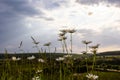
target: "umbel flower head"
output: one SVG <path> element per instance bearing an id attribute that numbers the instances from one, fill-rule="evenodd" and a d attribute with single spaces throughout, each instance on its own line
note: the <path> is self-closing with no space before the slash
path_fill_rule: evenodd
<path id="1" fill-rule="evenodd" d="M 60 36 L 64 36 L 66 34 L 62 32 L 62 33 L 57 34 Z"/>
<path id="2" fill-rule="evenodd" d="M 60 58 L 56 58 L 56 61 L 62 61 L 66 58 L 62 57 L 58 57 Z"/>
<path id="3" fill-rule="evenodd" d="M 98 76 L 96 75 L 90 74 L 90 73 L 86 75 L 87 78 L 91 80 L 97 80 L 98 78 Z"/>
<path id="4" fill-rule="evenodd" d="M 60 31 L 60 32 L 65 33 L 69 32 L 68 31 L 67 29 L 63 29 L 61 30 Z"/>
<path id="5" fill-rule="evenodd" d="M 83 40 L 82 43 L 87 44 L 85 45 L 92 43 L 92 41 L 89 41 Z"/>
<path id="6" fill-rule="evenodd" d="M 80 53 L 87 54 L 87 52 L 85 51 L 83 51 Z"/>
<path id="7" fill-rule="evenodd" d="M 17 59 L 14 55 L 12 58 L 13 61 L 18 61 L 22 59 L 18 57 Z"/>
<path id="8" fill-rule="evenodd" d="M 64 36 L 60 36 L 60 39 L 65 40 L 68 38 Z"/>
<path id="9" fill-rule="evenodd" d="M 45 61 L 41 58 L 37 60 L 39 61 L 38 62 L 44 63 Z"/>
<path id="10" fill-rule="evenodd" d="M 96 54 L 96 52 L 100 44 L 98 44 L 94 46 L 88 46 L 91 48 L 91 52 L 94 52 L 92 53 Z"/>
<path id="11" fill-rule="evenodd" d="M 29 57 L 27 57 L 28 60 L 32 60 L 35 59 L 35 56 L 33 55 Z"/>
<path id="12" fill-rule="evenodd" d="M 69 58 L 67 57 L 72 57 L 72 55 L 71 55 L 67 54 L 69 55 L 65 55 L 62 57 Z"/>
<path id="13" fill-rule="evenodd" d="M 33 80 L 41 80 L 40 76 L 36 76 L 31 79 Z"/>
<path id="14" fill-rule="evenodd" d="M 51 44 L 51 42 L 47 42 L 49 43 L 45 43 L 44 46 L 50 46 Z"/>
<path id="15" fill-rule="evenodd" d="M 77 31 L 74 29 L 70 29 L 66 31 L 69 33 L 73 33 Z"/>
<path id="16" fill-rule="evenodd" d="M 98 44 L 94 46 L 88 46 L 92 49 L 97 49 L 98 48 L 100 44 Z"/>

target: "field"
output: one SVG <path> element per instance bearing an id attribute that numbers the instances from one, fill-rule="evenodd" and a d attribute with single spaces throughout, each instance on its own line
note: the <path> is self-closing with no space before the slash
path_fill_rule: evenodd
<path id="1" fill-rule="evenodd" d="M 3 59 L 0 60 L 0 76 L 1 74 L 0 80 L 88 80 L 86 76 L 88 73 L 93 74 L 99 77 L 98 78 L 97 80 L 120 80 L 120 62 L 119 64 L 120 60 L 119 57 L 113 57 L 107 56 L 109 57 L 96 56 L 96 61 L 93 70 L 93 60 L 94 56 L 90 55 L 88 55 L 87 61 L 87 65 L 86 62 L 86 55 L 84 54 L 79 55 L 77 54 L 71 55 L 60 53 L 34 53 L 30 54 L 31 53 L 27 54 L 20 54 L 22 55 L 14 54 L 5 54 Z M 23 57 L 17 60 L 17 58 L 15 59 L 11 56 Z M 29 58 L 27 57 L 30 56 Z"/>

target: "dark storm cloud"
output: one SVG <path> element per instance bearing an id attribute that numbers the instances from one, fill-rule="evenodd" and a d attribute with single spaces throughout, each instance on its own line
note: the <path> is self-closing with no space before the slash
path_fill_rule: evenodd
<path id="1" fill-rule="evenodd" d="M 76 0 L 76 2 L 81 4 L 92 5 L 102 3 L 100 2 L 106 3 L 112 5 L 116 5 L 114 6 L 120 7 L 120 0 Z"/>
<path id="2" fill-rule="evenodd" d="M 29 0 L 0 0 L 0 4 L 1 3 L 11 8 L 11 13 L 12 11 L 15 15 L 15 13 L 21 15 L 26 15 L 30 16 L 31 14 L 31 16 L 35 14 L 36 14 L 40 13 L 27 1 Z"/>
<path id="3" fill-rule="evenodd" d="M 0 20 L 0 22 L 4 23 L 5 21 L 9 21 L 7 22 L 14 20 L 21 19 L 27 16 L 32 16 L 40 14 L 42 14 L 42 12 L 38 12 L 33 6 L 29 4 L 28 0 L 0 0 L 0 4 L 2 5 L 0 8 L 1 9 L 2 9 L 0 12 L 0 18 L 3 20 Z"/>
<path id="4" fill-rule="evenodd" d="M 28 0 L 0 0 L 0 43 L 2 43 L 6 41 L 9 41 L 9 39 L 12 39 L 22 35 L 26 33 L 27 31 L 28 33 L 26 26 L 25 28 L 25 24 L 24 19 L 29 16 L 41 15 L 43 14 L 42 12 L 38 12 L 33 6 L 29 4 Z"/>

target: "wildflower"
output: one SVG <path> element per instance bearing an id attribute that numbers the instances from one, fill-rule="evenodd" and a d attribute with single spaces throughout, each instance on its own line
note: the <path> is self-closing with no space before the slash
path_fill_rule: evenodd
<path id="1" fill-rule="evenodd" d="M 66 35 L 64 34 L 66 33 L 60 33 L 57 35 L 62 36 Z"/>
<path id="2" fill-rule="evenodd" d="M 60 41 L 62 46 L 63 52 L 64 54 L 64 45 L 62 41 L 64 41 L 60 38 L 57 40 Z"/>
<path id="3" fill-rule="evenodd" d="M 22 59 L 18 57 L 16 60 L 18 61 Z"/>
<path id="4" fill-rule="evenodd" d="M 66 29 L 60 30 L 62 33 L 67 33 L 69 31 Z"/>
<path id="5" fill-rule="evenodd" d="M 96 56 L 97 50 L 100 44 L 98 44 L 94 46 L 90 46 L 91 50 L 91 51 L 93 54 L 93 59 L 92 72 L 93 72 L 95 67 L 96 61 Z"/>
<path id="6" fill-rule="evenodd" d="M 35 76 L 37 77 L 33 77 L 32 80 L 41 80 L 39 76 Z"/>
<path id="7" fill-rule="evenodd" d="M 100 44 L 98 44 L 94 46 L 89 46 L 91 49 L 91 53 L 92 51 L 95 55 Z"/>
<path id="8" fill-rule="evenodd" d="M 65 39 L 66 41 L 67 37 L 65 37 L 65 34 L 69 31 L 66 29 L 60 30 L 62 33 L 59 34 L 60 40 L 61 41 L 63 41 L 63 46 L 62 45 L 63 49 L 63 54 L 64 52 L 64 46 L 63 48 L 64 45 L 67 53 L 68 53 L 67 45 Z"/>
<path id="9" fill-rule="evenodd" d="M 82 43 L 87 44 L 85 45 L 92 43 L 92 41 L 89 41 L 83 40 Z"/>
<path id="10" fill-rule="evenodd" d="M 88 44 L 92 43 L 92 41 L 86 41 L 86 40 L 83 40 L 82 43 L 85 44 L 86 47 L 86 53 L 85 54 L 87 54 L 88 51 Z M 84 54 L 84 53 L 83 54 Z"/>
<path id="11" fill-rule="evenodd" d="M 94 46 L 90 46 L 90 48 L 95 49 L 97 49 L 98 48 L 100 44 L 98 44 Z"/>
<path id="12" fill-rule="evenodd" d="M 16 57 L 14 55 L 12 58 L 13 61 L 16 61 Z"/>
<path id="13" fill-rule="evenodd" d="M 87 78 L 91 80 L 95 80 L 99 78 L 98 77 L 97 75 L 90 74 L 90 73 L 86 75 Z"/>
<path id="14" fill-rule="evenodd" d="M 72 55 L 65 55 L 62 57 L 69 58 L 67 57 L 72 57 Z"/>
<path id="15" fill-rule="evenodd" d="M 62 40 L 66 40 L 68 38 L 64 36 L 60 36 L 60 37 Z"/>
<path id="16" fill-rule="evenodd" d="M 45 43 L 44 46 L 50 46 L 51 44 L 51 42 L 47 42 L 49 43 Z"/>
<path id="17" fill-rule="evenodd" d="M 70 29 L 66 31 L 69 33 L 70 33 L 70 40 L 71 46 L 70 50 L 71 54 L 73 52 L 73 48 L 72 45 L 73 47 L 72 42 L 72 34 L 77 31 L 74 29 Z"/>
<path id="18" fill-rule="evenodd" d="M 32 60 L 36 58 L 35 57 L 33 54 L 31 57 L 27 57 L 28 60 Z"/>
<path id="19" fill-rule="evenodd" d="M 37 70 L 36 73 L 40 73 L 44 71 L 42 70 Z"/>
<path id="20" fill-rule="evenodd" d="M 64 57 L 60 57 L 55 60 L 57 61 L 63 61 L 64 59 Z"/>
<path id="21" fill-rule="evenodd" d="M 76 30 L 74 29 L 70 29 L 72 30 L 67 30 L 67 32 L 72 33 L 76 32 Z"/>
<path id="22" fill-rule="evenodd" d="M 47 42 L 49 43 L 45 43 L 44 46 L 47 46 L 50 54 L 50 48 L 51 42 Z"/>
<path id="23" fill-rule="evenodd" d="M 87 52 L 85 51 L 83 51 L 80 53 L 87 54 Z"/>
<path id="24" fill-rule="evenodd" d="M 17 59 L 14 55 L 12 58 L 13 61 L 18 61 L 22 59 L 18 57 Z"/>
<path id="25" fill-rule="evenodd" d="M 44 63 L 45 61 L 42 59 L 38 59 L 38 62 Z"/>

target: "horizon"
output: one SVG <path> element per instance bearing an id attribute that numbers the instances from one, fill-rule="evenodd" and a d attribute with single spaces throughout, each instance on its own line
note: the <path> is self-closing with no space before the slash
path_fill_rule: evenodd
<path id="1" fill-rule="evenodd" d="M 40 42 L 38 46 L 40 50 L 41 48 L 48 51 L 47 47 L 43 45 L 49 42 L 51 42 L 51 44 L 50 48 L 53 53 L 57 47 L 57 53 L 58 53 L 62 52 L 62 48 L 60 43 L 58 40 L 58 35 L 60 31 L 58 30 L 67 29 L 75 29 L 76 31 L 73 35 L 73 53 L 80 53 L 85 50 L 85 45 L 81 42 L 84 40 L 91 41 L 93 42 L 87 46 L 93 46 L 97 44 L 101 44 L 100 45 L 97 52 L 117 51 L 120 51 L 120 37 L 119 39 L 120 33 L 120 0 L 68 0 L 18 0 L 0 0 L 0 8 L 1 6 L 0 13 L 0 19 L 1 17 L 0 24 L 0 53 L 4 53 L 5 49 L 9 52 L 15 53 L 23 52 L 17 47 L 19 47 L 22 40 L 22 45 L 21 49 L 25 52 L 37 52 L 37 48 L 32 48 L 36 45 L 33 44 L 33 39 L 32 41 L 31 36 L 38 42 Z M 69 51 L 70 49 L 70 37 L 68 33 L 67 36 L 67 44 Z"/>

